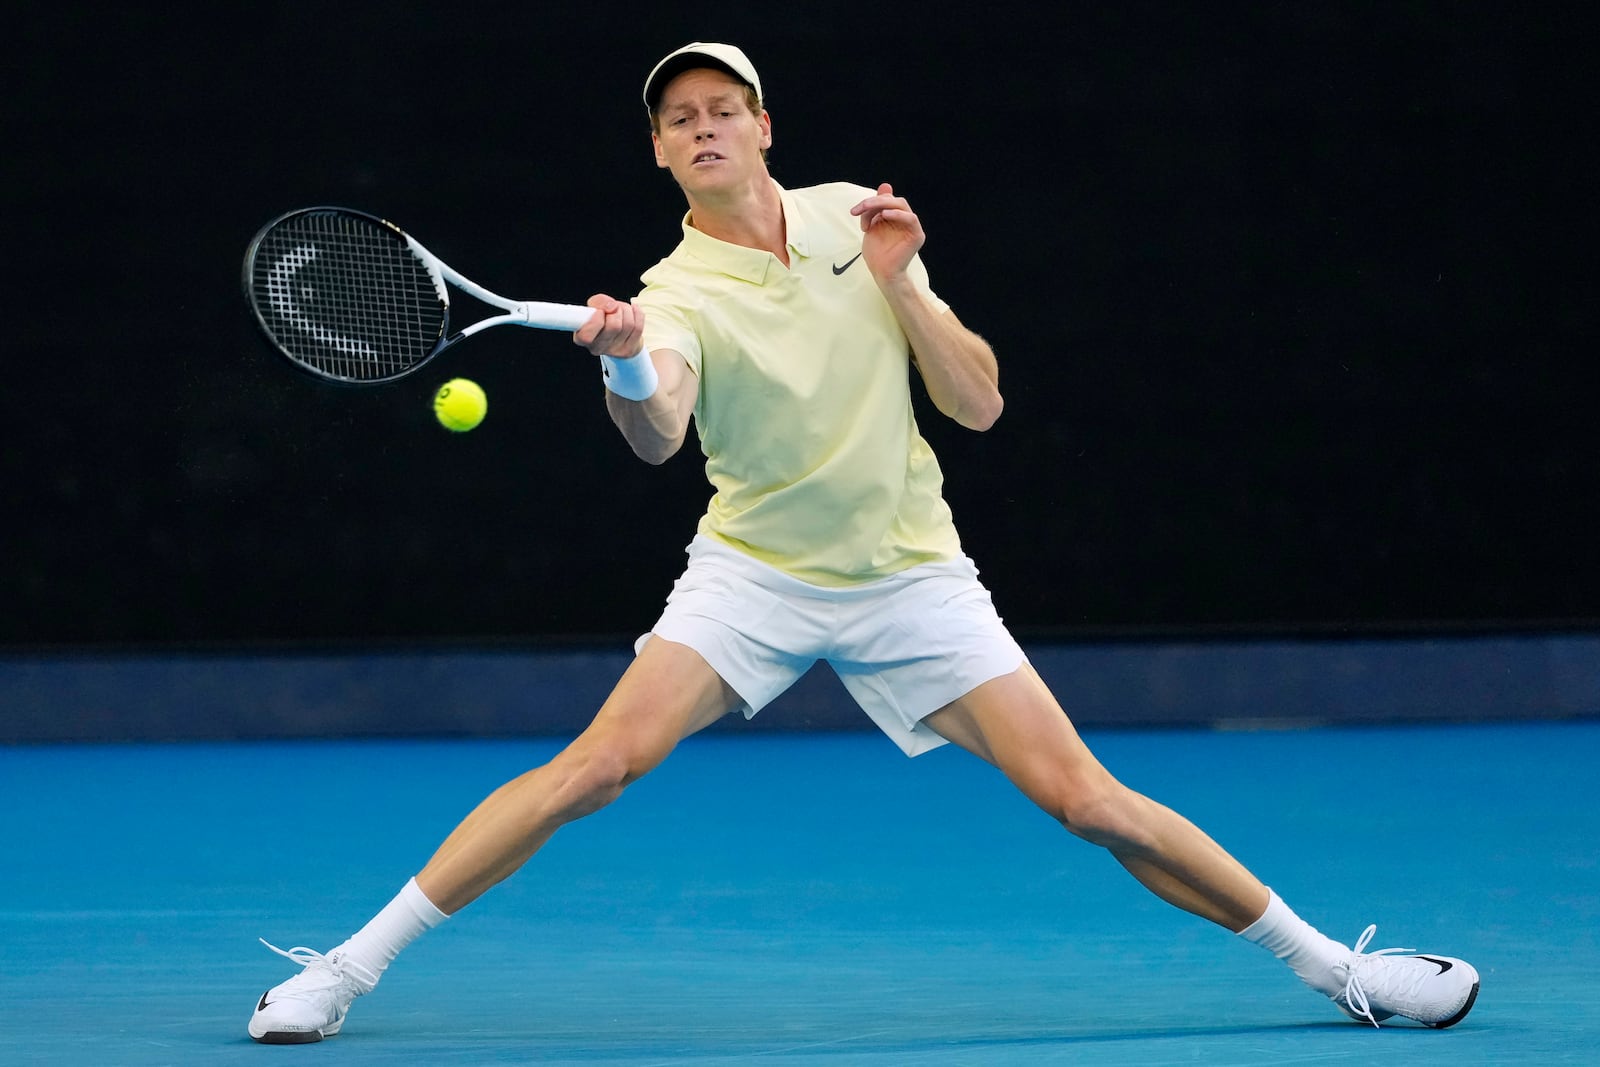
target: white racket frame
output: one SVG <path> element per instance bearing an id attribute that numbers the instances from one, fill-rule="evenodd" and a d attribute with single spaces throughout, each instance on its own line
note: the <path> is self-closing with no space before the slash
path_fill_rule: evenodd
<path id="1" fill-rule="evenodd" d="M 507 314 L 487 317 L 463 328 L 449 341 L 453 343 L 489 328 L 504 325 L 519 325 L 536 328 L 572 332 L 582 327 L 593 316 L 595 309 L 584 306 L 536 301 L 514 301 L 493 292 L 462 275 L 430 251 L 405 230 L 383 220 L 404 237 L 409 247 L 427 267 L 441 301 L 448 308 L 451 303 L 446 283 L 453 285 L 485 304 L 503 309 Z"/>

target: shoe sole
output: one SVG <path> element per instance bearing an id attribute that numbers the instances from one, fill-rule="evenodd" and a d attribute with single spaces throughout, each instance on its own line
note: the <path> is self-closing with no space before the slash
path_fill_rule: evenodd
<path id="1" fill-rule="evenodd" d="M 257 1021 L 253 1018 L 248 1028 L 249 1036 L 258 1043 L 278 1045 L 291 1045 L 315 1043 L 336 1036 L 342 1029 L 343 1017 L 333 1023 L 318 1029 L 276 1030 L 267 1030 L 258 1035 L 256 1030 Z"/>
<path id="2" fill-rule="evenodd" d="M 1442 1029 L 1450 1027 L 1461 1021 L 1473 1007 L 1478 996 L 1480 983 L 1475 982 L 1470 991 L 1468 998 L 1460 1009 L 1452 1016 L 1444 1021 L 1426 1024 L 1433 1028 Z"/>
<path id="3" fill-rule="evenodd" d="M 260 1036 L 251 1035 L 256 1042 L 271 1045 L 293 1045 L 315 1043 L 324 1040 L 324 1034 L 320 1031 L 312 1030 L 310 1031 L 270 1031 Z"/>

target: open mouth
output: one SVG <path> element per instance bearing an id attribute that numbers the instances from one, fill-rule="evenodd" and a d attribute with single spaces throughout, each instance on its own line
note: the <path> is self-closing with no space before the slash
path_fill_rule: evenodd
<path id="1" fill-rule="evenodd" d="M 720 161 L 723 157 L 716 153 L 712 152 L 702 152 L 694 157 L 693 164 L 697 165 L 702 163 Z"/>

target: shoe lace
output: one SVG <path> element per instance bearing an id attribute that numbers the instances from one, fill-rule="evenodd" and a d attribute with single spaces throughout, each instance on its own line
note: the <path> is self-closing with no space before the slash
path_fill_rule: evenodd
<path id="1" fill-rule="evenodd" d="M 1364 981 L 1359 972 L 1359 964 L 1364 960 L 1396 954 L 1414 952 L 1416 949 L 1393 947 L 1368 952 L 1364 951 L 1375 935 L 1376 924 L 1368 926 L 1356 942 L 1347 964 L 1347 978 L 1343 998 L 1345 1003 L 1359 1016 L 1379 1027 L 1379 1023 L 1372 1010 L 1366 983 L 1374 983 L 1374 992 L 1382 995 L 1391 993 L 1403 997 L 1414 996 L 1427 976 L 1424 971 L 1411 972 L 1407 978 L 1405 970 L 1393 968 L 1370 974 Z"/>
<path id="2" fill-rule="evenodd" d="M 298 946 L 285 950 L 269 943 L 263 938 L 257 938 L 265 947 L 307 969 L 316 968 L 326 970 L 337 982 L 349 982 L 354 986 L 360 979 L 365 978 L 369 987 L 376 984 L 377 976 L 338 952 L 326 955 L 304 946 Z M 346 975 L 347 968 L 353 973 Z"/>

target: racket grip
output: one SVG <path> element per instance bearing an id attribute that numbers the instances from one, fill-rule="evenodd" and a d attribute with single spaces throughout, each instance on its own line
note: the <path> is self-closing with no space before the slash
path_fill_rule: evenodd
<path id="1" fill-rule="evenodd" d="M 532 327 L 554 330 L 575 331 L 587 323 L 594 313 L 594 309 L 584 306 L 539 302 L 528 302 L 515 305 L 512 313 L 521 321 Z"/>

